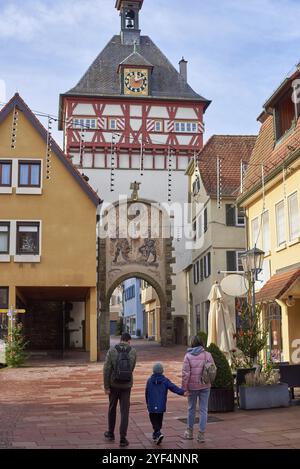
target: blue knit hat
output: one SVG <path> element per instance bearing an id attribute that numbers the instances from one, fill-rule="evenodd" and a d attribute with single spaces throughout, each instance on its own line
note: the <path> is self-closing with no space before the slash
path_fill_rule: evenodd
<path id="1" fill-rule="evenodd" d="M 160 363 L 156 363 L 153 367 L 153 373 L 156 374 L 163 374 L 164 370 L 162 364 Z"/>

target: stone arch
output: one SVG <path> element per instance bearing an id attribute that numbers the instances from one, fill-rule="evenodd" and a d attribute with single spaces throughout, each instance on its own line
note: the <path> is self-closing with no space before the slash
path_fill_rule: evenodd
<path id="1" fill-rule="evenodd" d="M 172 240 L 170 236 L 153 240 L 149 236 L 145 238 L 120 238 L 116 238 L 108 237 L 99 239 L 99 270 L 98 275 L 99 295 L 98 350 L 106 350 L 109 346 L 110 341 L 109 330 L 109 302 L 114 289 L 121 283 L 127 279 L 135 277 L 147 281 L 156 291 L 160 301 L 161 310 L 160 319 L 161 345 L 165 346 L 173 343 L 172 294 L 174 287 L 172 281 L 173 272 L 172 265 L 175 261 L 173 254 Z M 149 215 L 150 210 L 158 210 L 159 214 L 151 212 L 151 216 L 160 216 L 159 220 L 164 220 L 165 214 L 163 209 L 156 203 L 154 209 L 151 201 L 143 200 L 129 200 L 128 204 L 142 204 Z M 147 259 L 146 239 L 152 241 L 151 245 L 153 249 Z M 112 206 L 120 213 L 121 204 L 116 203 Z"/>

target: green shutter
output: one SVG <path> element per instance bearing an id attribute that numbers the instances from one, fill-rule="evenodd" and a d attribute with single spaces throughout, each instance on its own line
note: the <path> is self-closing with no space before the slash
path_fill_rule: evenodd
<path id="1" fill-rule="evenodd" d="M 226 225 L 229 226 L 235 226 L 236 224 L 236 208 L 234 205 L 230 204 L 226 204 Z"/>
<path id="2" fill-rule="evenodd" d="M 203 257 L 200 261 L 200 280 L 203 281 L 204 277 L 204 262 Z"/>
<path id="3" fill-rule="evenodd" d="M 228 251 L 226 252 L 227 260 L 227 271 L 237 271 L 236 258 L 236 252 L 234 251 Z"/>
<path id="4" fill-rule="evenodd" d="M 204 233 L 207 232 L 208 226 L 208 219 L 207 212 L 207 208 L 205 208 L 204 213 Z"/>

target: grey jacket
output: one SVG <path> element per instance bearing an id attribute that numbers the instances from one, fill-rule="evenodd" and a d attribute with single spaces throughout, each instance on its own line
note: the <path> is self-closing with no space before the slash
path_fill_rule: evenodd
<path id="1" fill-rule="evenodd" d="M 121 382 L 115 382 L 115 375 L 114 370 L 116 369 L 117 359 L 118 353 L 114 345 L 108 350 L 105 361 L 103 371 L 104 387 L 106 391 L 111 388 L 126 389 L 131 388 L 133 384 L 133 379 L 129 382 L 119 383 Z M 136 363 L 136 351 L 132 346 L 129 354 L 130 364 L 131 362 L 132 371 L 134 370 Z M 127 348 L 129 348 L 129 344 L 120 341 L 120 346 Z"/>

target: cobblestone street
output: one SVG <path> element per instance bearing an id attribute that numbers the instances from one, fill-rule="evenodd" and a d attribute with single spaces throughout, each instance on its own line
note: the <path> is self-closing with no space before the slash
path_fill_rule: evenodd
<path id="1" fill-rule="evenodd" d="M 106 429 L 107 409 L 107 398 L 104 394 L 102 384 L 102 371 L 103 363 L 91 364 L 66 360 L 65 362 L 43 362 L 20 369 L 0 369 L 0 448 L 118 448 L 118 437 L 113 444 L 105 442 L 103 434 Z M 205 444 L 197 444 L 195 440 L 191 442 L 184 441 L 182 437 L 186 425 L 182 421 L 186 416 L 186 399 L 170 393 L 163 431 L 166 436 L 161 447 L 174 449 L 211 448 L 300 448 L 300 406 L 293 406 L 287 409 L 278 409 L 262 411 L 237 411 L 227 414 L 213 414 L 207 429 L 207 440 Z M 135 372 L 135 382 L 132 395 L 128 438 L 132 449 L 152 448 L 151 435 L 152 435 L 144 400 L 144 387 L 154 362 L 161 361 L 165 367 L 165 374 L 178 385 L 181 380 L 181 368 L 185 347 L 162 348 L 154 343 L 134 341 L 138 354 L 138 362 Z"/>

